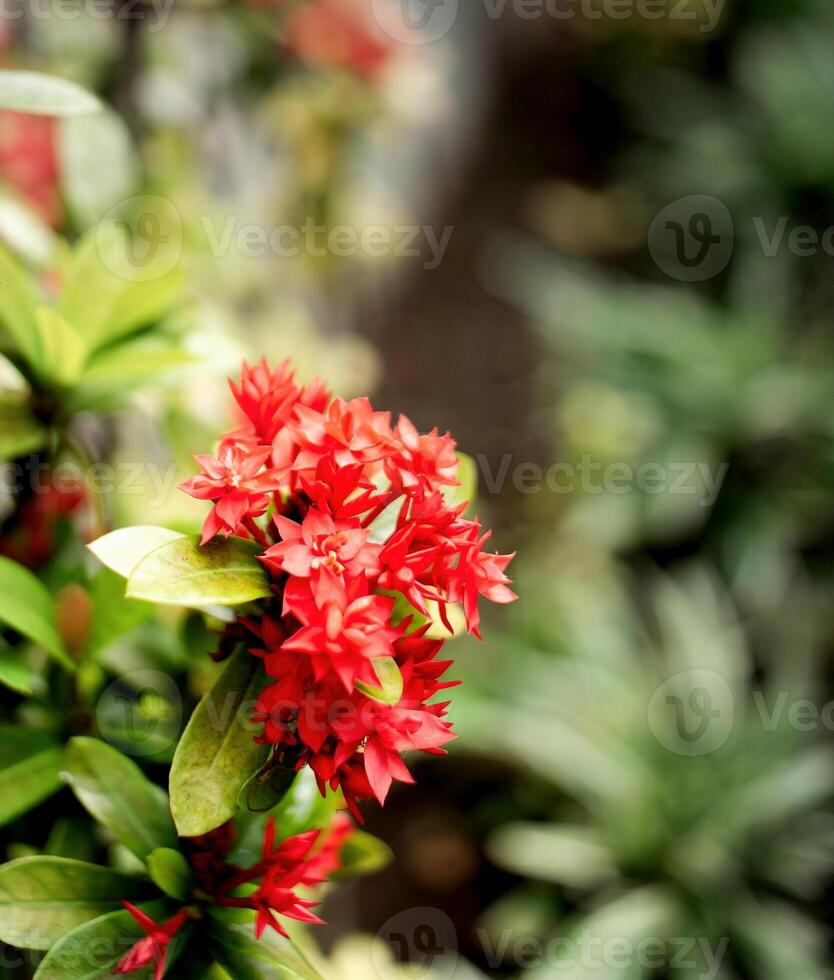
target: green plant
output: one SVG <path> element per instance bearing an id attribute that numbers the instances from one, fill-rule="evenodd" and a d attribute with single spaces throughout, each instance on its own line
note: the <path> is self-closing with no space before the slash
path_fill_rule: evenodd
<path id="1" fill-rule="evenodd" d="M 741 624 L 708 573 L 697 566 L 674 578 L 660 577 L 637 608 L 616 568 L 602 560 L 572 561 L 572 572 L 538 588 L 536 616 L 549 623 L 549 631 L 509 633 L 494 647 L 492 667 L 472 680 L 458 718 L 465 744 L 474 749 L 488 739 L 499 716 L 502 734 L 492 750 L 513 761 L 531 780 L 527 817 L 495 831 L 489 849 L 495 861 L 529 881 L 487 916 L 485 931 L 510 960 L 515 940 L 529 934 L 553 945 L 554 958 L 524 976 L 591 976 L 589 959 L 616 948 L 625 954 L 603 962 L 608 977 L 690 976 L 825 977 L 826 934 L 813 908 L 834 868 L 831 846 L 834 835 L 832 755 L 815 725 L 796 724 L 795 705 L 810 705 L 807 663 L 779 661 L 782 668 L 761 679 L 754 675 Z M 689 956 L 679 955 L 686 936 Z"/>

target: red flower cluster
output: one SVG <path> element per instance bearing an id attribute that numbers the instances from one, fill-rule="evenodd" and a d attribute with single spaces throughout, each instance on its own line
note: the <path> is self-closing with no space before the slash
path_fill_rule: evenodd
<path id="1" fill-rule="evenodd" d="M 438 754 L 454 736 L 444 718 L 447 704 L 431 702 L 437 692 L 454 685 L 441 679 L 451 662 L 437 659 L 443 643 L 428 636 L 433 615 L 452 633 L 448 605 L 462 606 L 469 632 L 479 637 L 479 597 L 503 604 L 515 599 L 505 572 L 511 556 L 484 552 L 488 537 L 477 519 L 464 518 L 465 504 L 449 503 L 445 490 L 457 486 L 458 457 L 450 434 L 420 434 L 405 416 L 395 426 L 364 397 L 348 402 L 330 395 L 320 381 L 302 388 L 285 363 L 273 372 L 264 362 L 244 369 L 240 384 L 231 386 L 242 416 L 242 424 L 222 441 L 217 457 L 198 457 L 203 473 L 182 485 L 188 493 L 215 504 L 204 525 L 203 542 L 219 534 L 251 537 L 265 548 L 260 558 L 272 577 L 275 598 L 261 618 L 236 622 L 230 635 L 264 660 L 266 671 L 276 681 L 261 694 L 257 718 L 264 723 L 263 740 L 275 745 L 275 758 L 298 769 L 310 764 L 322 789 L 341 787 L 356 816 L 358 799 L 374 796 L 383 804 L 393 780 L 412 781 L 400 755 L 412 749 Z M 415 630 L 409 611 L 430 621 Z"/>
<path id="2" fill-rule="evenodd" d="M 319 829 L 303 833 L 276 844 L 276 825 L 273 817 L 268 821 L 264 836 L 262 859 L 247 870 L 226 861 L 236 840 L 232 821 L 207 835 L 190 839 L 190 865 L 200 892 L 208 896 L 215 907 L 249 909 L 257 913 L 256 934 L 259 939 L 270 926 L 282 936 L 288 935 L 277 915 L 308 923 L 321 924 L 321 920 L 309 910 L 319 903 L 297 896 L 296 888 L 320 885 L 341 867 L 341 852 L 355 826 L 344 812 L 337 814 L 325 836 Z M 162 980 L 168 964 L 171 943 L 193 915 L 199 915 L 198 909 L 184 908 L 165 923 L 157 923 L 139 909 L 127 902 L 122 903 L 147 934 L 132 947 L 115 968 L 115 974 L 129 974 L 153 965 L 155 980 Z M 250 886 L 258 882 L 255 892 L 241 896 L 240 891 L 252 891 Z"/>

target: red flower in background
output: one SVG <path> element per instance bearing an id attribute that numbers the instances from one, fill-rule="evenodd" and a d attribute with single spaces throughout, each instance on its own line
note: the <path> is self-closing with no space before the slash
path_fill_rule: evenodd
<path id="1" fill-rule="evenodd" d="M 269 492 L 276 486 L 270 470 L 264 471 L 264 466 L 270 455 L 270 450 L 249 450 L 231 442 L 223 441 L 217 458 L 204 455 L 195 457 L 202 467 L 203 473 L 185 482 L 181 488 L 196 498 L 213 501 L 215 505 L 204 524 L 202 541 L 203 545 L 220 533 L 226 537 L 245 532 L 252 520 L 265 512 L 270 502 Z"/>
<path id="2" fill-rule="evenodd" d="M 311 66 L 343 69 L 370 80 L 375 79 L 388 63 L 393 53 L 392 43 L 380 30 L 374 22 L 369 0 L 311 0 L 298 6 L 285 23 L 283 31 L 283 40 L 294 54 Z"/>
<path id="3" fill-rule="evenodd" d="M 448 605 L 461 606 L 470 633 L 480 637 L 480 598 L 503 604 L 515 599 L 505 572 L 512 556 L 484 552 L 489 536 L 478 520 L 465 517 L 466 503 L 449 503 L 443 492 L 459 483 L 455 440 L 434 430 L 422 435 L 404 415 L 394 427 L 389 413 L 377 411 L 366 397 L 347 401 L 331 396 L 320 381 L 300 387 L 286 363 L 273 372 L 263 361 L 253 369 L 245 365 L 240 385 L 231 385 L 245 424 L 222 441 L 219 458 L 197 457 L 204 472 L 182 486 L 188 493 L 215 504 L 204 525 L 204 542 L 216 533 L 251 536 L 264 547 L 260 558 L 271 577 L 275 596 L 262 616 L 240 619 L 226 634 L 221 650 L 242 642 L 263 661 L 272 682 L 259 697 L 255 719 L 264 725 L 259 740 L 274 745 L 273 760 L 296 769 L 310 765 L 322 791 L 341 788 L 352 811 L 360 819 L 358 801 L 372 796 L 383 804 L 393 782 L 413 781 L 402 757 L 409 750 L 439 754 L 454 736 L 445 716 L 448 703 L 432 701 L 439 691 L 454 685 L 441 679 L 452 663 L 439 657 L 443 642 L 427 637 L 429 624 L 414 630 L 409 609 L 429 620 L 435 615 L 451 633 Z M 282 905 L 282 886 L 271 878 L 262 884 L 262 902 Z"/>
<path id="4" fill-rule="evenodd" d="M 59 166 L 57 150 L 56 120 L 50 117 L 21 113 L 8 110 L 0 110 L 0 179 L 10 185 L 40 216 L 50 227 L 57 228 L 62 224 L 63 216 L 59 185 Z"/>
<path id="5" fill-rule="evenodd" d="M 21 503 L 15 519 L 14 526 L 5 528 L 0 538 L 0 553 L 35 571 L 43 567 L 54 555 L 58 544 L 61 524 L 83 509 L 88 500 L 88 495 L 83 483 L 63 478 L 57 484 L 50 475 L 45 486 L 38 485 L 33 495 Z"/>

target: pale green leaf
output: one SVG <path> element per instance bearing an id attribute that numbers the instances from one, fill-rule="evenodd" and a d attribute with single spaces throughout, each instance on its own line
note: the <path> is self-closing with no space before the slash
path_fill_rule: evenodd
<path id="1" fill-rule="evenodd" d="M 71 387 L 80 377 L 88 355 L 86 345 L 75 327 L 54 310 L 47 307 L 41 307 L 36 310 L 36 327 L 40 351 L 39 373 L 49 381 L 65 387 Z"/>
<path id="2" fill-rule="evenodd" d="M 39 72 L 19 70 L 2 70 L 0 74 L 0 108 L 35 114 L 54 116 L 73 116 L 95 112 L 101 109 L 101 102 L 92 94 L 71 81 Z"/>
<path id="3" fill-rule="evenodd" d="M 0 320 L 3 330 L 10 340 L 3 344 L 4 349 L 18 350 L 34 368 L 40 363 L 40 347 L 38 342 L 35 320 L 35 308 L 42 299 L 31 277 L 7 249 L 0 246 Z"/>
<path id="4" fill-rule="evenodd" d="M 139 168 L 134 145 L 127 127 L 118 113 L 108 108 L 95 114 L 62 119 L 58 132 L 61 183 L 64 198 L 76 223 L 84 229 L 100 220 L 113 206 L 134 193 L 139 177 Z M 104 168 L 102 161 L 108 162 Z"/>
<path id="5" fill-rule="evenodd" d="M 263 550 L 255 543 L 238 538 L 216 539 L 201 547 L 199 536 L 180 538 L 158 548 L 140 562 L 129 577 L 127 593 L 129 597 L 168 605 L 202 607 L 209 605 L 233 606 L 272 596 L 268 575 L 255 557 Z"/>
<path id="6" fill-rule="evenodd" d="M 37 267 L 44 268 L 54 262 L 59 248 L 59 239 L 55 233 L 32 208 L 16 197 L 0 192 L 0 237 L 13 251 L 27 262 Z"/>
<path id="7" fill-rule="evenodd" d="M 183 277 L 179 268 L 170 268 L 166 257 L 160 253 L 158 261 L 141 266 L 142 278 L 137 281 L 137 268 L 128 233 L 123 225 L 111 222 L 97 225 L 86 234 L 75 248 L 64 272 L 64 287 L 58 299 L 58 311 L 76 326 L 91 351 L 123 338 L 160 319 L 168 312 L 182 289 Z M 164 260 L 156 275 L 153 268 Z"/>
<path id="8" fill-rule="evenodd" d="M 144 558 L 162 546 L 185 536 L 177 532 L 163 527 L 149 526 L 134 526 L 112 531 L 88 545 L 89 550 L 107 567 L 124 578 L 129 578 L 131 574 Z"/>

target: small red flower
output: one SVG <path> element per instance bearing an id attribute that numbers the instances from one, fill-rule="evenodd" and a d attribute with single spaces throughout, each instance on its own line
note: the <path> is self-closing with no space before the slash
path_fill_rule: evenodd
<path id="1" fill-rule="evenodd" d="M 148 935 L 136 943 L 113 971 L 117 974 L 125 974 L 134 972 L 154 964 L 154 980 L 162 980 L 166 970 L 169 947 L 173 939 L 189 919 L 189 914 L 185 909 L 163 924 L 158 924 L 139 909 L 127 902 L 123 901 L 125 907 Z"/>
<path id="2" fill-rule="evenodd" d="M 310 911 L 319 902 L 301 898 L 295 893 L 298 887 L 311 887 L 321 884 L 342 865 L 339 856 L 354 827 L 344 815 L 337 815 L 326 836 L 319 830 L 308 831 L 276 844 L 276 824 L 274 818 L 270 818 L 266 826 L 261 860 L 249 869 L 235 869 L 236 873 L 220 885 L 215 894 L 215 900 L 220 907 L 251 909 L 257 913 L 256 935 L 259 939 L 267 928 L 272 928 L 283 936 L 287 936 L 286 930 L 277 917 L 282 916 L 310 924 L 322 924 L 322 920 Z M 234 896 L 243 885 L 260 880 L 257 890 L 249 896 Z"/>
<path id="3" fill-rule="evenodd" d="M 374 676 L 368 667 L 373 658 L 392 656 L 396 630 L 389 624 L 394 602 L 391 597 L 368 593 L 364 576 L 350 581 L 346 587 L 325 564 L 315 580 L 293 579 L 284 591 L 284 613 L 293 615 L 303 624 L 302 628 L 283 643 L 282 650 L 306 654 L 311 657 L 317 678 L 322 678 L 330 668 L 337 674 L 347 692 L 351 692 L 358 677 L 374 682 Z"/>
<path id="4" fill-rule="evenodd" d="M 280 428 L 286 423 L 302 393 L 286 360 L 273 371 L 269 367 L 265 358 L 253 368 L 244 362 L 239 386 L 230 381 L 231 391 L 246 420 L 246 426 L 240 431 L 241 436 L 263 446 L 271 445 Z"/>
<path id="5" fill-rule="evenodd" d="M 218 458 L 202 455 L 195 457 L 204 472 L 184 482 L 180 488 L 195 498 L 212 501 L 215 505 L 203 525 L 202 544 L 206 544 L 219 533 L 228 536 L 246 533 L 248 523 L 263 515 L 269 505 L 271 492 L 276 488 L 273 473 L 263 467 L 270 455 L 270 449 L 250 450 L 232 442 L 223 442 L 220 448 Z"/>
<path id="6" fill-rule="evenodd" d="M 375 567 L 379 546 L 368 545 L 369 532 L 363 528 L 358 520 L 335 522 L 331 516 L 311 507 L 301 525 L 281 516 L 274 519 L 282 540 L 265 552 L 261 559 L 272 570 L 303 578 L 308 578 L 325 567 L 336 576 L 342 576 L 346 571 L 354 577 Z"/>

